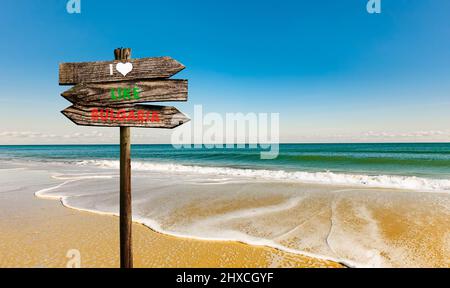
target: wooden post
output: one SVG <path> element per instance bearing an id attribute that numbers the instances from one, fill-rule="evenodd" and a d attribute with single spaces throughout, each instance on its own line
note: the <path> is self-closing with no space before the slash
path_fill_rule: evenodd
<path id="1" fill-rule="evenodd" d="M 131 151 L 130 127 L 120 127 L 120 268 L 133 268 L 132 241 L 132 231 L 131 184 L 131 166 L 130 149 Z M 123 49 L 119 48 L 114 50 L 115 60 L 128 60 L 131 55 L 131 49 L 127 48 Z"/>

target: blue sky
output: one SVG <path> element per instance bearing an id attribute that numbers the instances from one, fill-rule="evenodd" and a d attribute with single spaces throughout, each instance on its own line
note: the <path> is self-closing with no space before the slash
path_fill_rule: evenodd
<path id="1" fill-rule="evenodd" d="M 218 1 L 146 1 L 81 0 L 81 14 L 67 14 L 65 0 L 3 0 L 0 12 L 0 32 L 2 36 L 0 80 L 3 92 L 0 97 L 0 144 L 57 143 L 118 143 L 117 129 L 105 128 L 77 127 L 58 112 L 70 105 L 59 94 L 70 87 L 58 86 L 58 62 L 110 60 L 115 47 L 132 47 L 132 57 L 171 56 L 188 67 L 175 77 L 189 79 L 189 102 L 174 104 L 184 112 L 191 114 L 195 104 L 202 104 L 204 112 L 279 112 L 281 121 L 280 135 L 282 142 L 329 142 L 450 141 L 450 0 L 381 0 L 382 14 L 367 14 L 366 0 Z M 133 129 L 134 143 L 148 143 L 169 142 L 170 130 Z"/>

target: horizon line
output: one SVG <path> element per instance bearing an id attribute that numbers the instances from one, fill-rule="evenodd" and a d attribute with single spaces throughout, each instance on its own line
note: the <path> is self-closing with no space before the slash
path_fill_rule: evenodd
<path id="1" fill-rule="evenodd" d="M 444 142 L 437 141 L 435 142 L 293 142 L 271 143 L 196 143 L 182 144 L 160 143 L 131 143 L 131 145 L 168 145 L 172 146 L 177 145 L 192 145 L 190 146 L 199 145 L 224 145 L 224 146 L 232 144 L 233 145 L 282 145 L 298 144 L 307 145 L 322 145 L 327 144 L 331 145 L 342 144 L 348 145 L 346 144 L 450 144 L 450 141 Z M 0 148 L 2 146 L 82 146 L 80 145 L 89 146 L 107 145 L 110 146 L 119 146 L 119 143 L 68 143 L 67 144 L 61 143 L 56 143 L 52 144 L 49 143 L 45 144 L 0 144 Z"/>

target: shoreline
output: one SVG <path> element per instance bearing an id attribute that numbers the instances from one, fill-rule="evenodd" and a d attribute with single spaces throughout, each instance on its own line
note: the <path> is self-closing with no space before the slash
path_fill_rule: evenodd
<path id="1" fill-rule="evenodd" d="M 2 254 L 0 261 L 0 267 L 65 267 L 70 259 L 67 255 L 68 251 L 75 249 L 79 251 L 81 256 L 81 267 L 119 267 L 119 219 L 110 215 L 104 215 L 63 206 L 61 201 L 52 201 L 36 197 L 31 189 L 3 191 L 0 195 L 4 209 L 0 209 L 0 232 L 0 250 Z M 333 262 L 285 252 L 274 248 L 263 246 L 255 246 L 235 241 L 209 241 L 184 238 L 161 233 L 150 228 L 143 224 L 133 222 L 133 235 L 134 261 L 135 267 L 169 267 L 173 268 L 206 267 L 247 268 L 270 267 L 323 268 L 339 268 L 343 266 Z M 49 187 L 47 183 L 41 186 L 37 191 Z M 53 186 L 59 184 L 55 182 Z"/>
<path id="2" fill-rule="evenodd" d="M 173 237 L 173 238 L 196 241 L 215 242 L 222 244 L 232 243 L 245 245 L 256 248 L 260 248 L 278 251 L 280 253 L 284 253 L 306 257 L 323 261 L 331 262 L 339 265 L 344 266 L 341 268 L 354 268 L 346 263 L 332 259 L 327 258 L 300 251 L 290 251 L 286 248 L 280 247 L 276 247 L 275 245 L 263 244 L 250 243 L 240 240 L 217 239 L 201 238 L 193 236 L 185 235 L 178 235 L 174 233 L 167 232 L 159 230 L 155 228 L 141 220 L 136 219 L 132 219 L 133 226 L 140 225 L 151 231 L 152 233 L 156 233 L 162 235 L 166 237 Z M 41 196 L 41 197 L 36 195 L 37 199 L 50 200 L 57 200 L 66 208 L 81 212 L 106 216 L 118 218 L 120 216 L 114 213 L 110 213 L 95 211 L 87 209 L 83 209 L 74 207 L 69 205 L 64 201 L 64 197 L 59 197 L 60 199 L 45 198 L 45 196 Z M 299 267 L 302 268 L 309 268 L 307 267 Z"/>
<path id="3" fill-rule="evenodd" d="M 273 249 L 282 253 L 286 253 L 303 257 L 307 257 L 323 261 L 328 261 L 342 266 L 346 268 L 352 268 L 357 267 L 357 264 L 346 263 L 329 257 L 292 249 L 278 245 L 275 243 L 263 243 L 267 241 L 255 240 L 255 242 L 234 239 L 204 238 L 182 234 L 170 231 L 164 231 L 160 228 L 154 228 L 159 226 L 155 221 L 146 221 L 138 217 L 133 217 L 133 224 L 141 225 L 154 233 L 177 238 L 196 241 L 206 241 L 226 243 L 238 243 L 254 247 L 260 247 L 268 249 Z M 80 208 L 68 204 L 66 200 L 69 197 L 59 196 L 41 195 L 43 193 L 57 189 L 71 182 L 77 181 L 79 180 L 67 180 L 57 185 L 43 189 L 42 189 L 34 193 L 35 197 L 40 200 L 58 200 L 63 207 L 77 211 L 105 216 L 112 216 L 118 218 L 120 214 Z"/>

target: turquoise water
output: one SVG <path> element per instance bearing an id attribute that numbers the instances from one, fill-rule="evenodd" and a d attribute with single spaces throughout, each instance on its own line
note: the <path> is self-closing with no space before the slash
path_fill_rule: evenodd
<path id="1" fill-rule="evenodd" d="M 416 176 L 441 179 L 450 179 L 450 143 L 403 143 L 401 144 L 281 144 L 279 156 L 272 160 L 260 160 L 260 150 L 247 148 L 243 149 L 234 148 L 212 149 L 201 148 L 193 149 L 176 149 L 169 145 L 132 145 L 132 160 L 137 161 L 155 163 L 170 163 L 214 167 L 223 167 L 294 171 L 318 172 L 331 171 L 329 172 L 371 175 L 393 175 Z M 0 146 L 0 159 L 6 160 L 23 159 L 46 161 L 115 160 L 119 159 L 119 145 L 28 145 L 26 146 Z"/>

